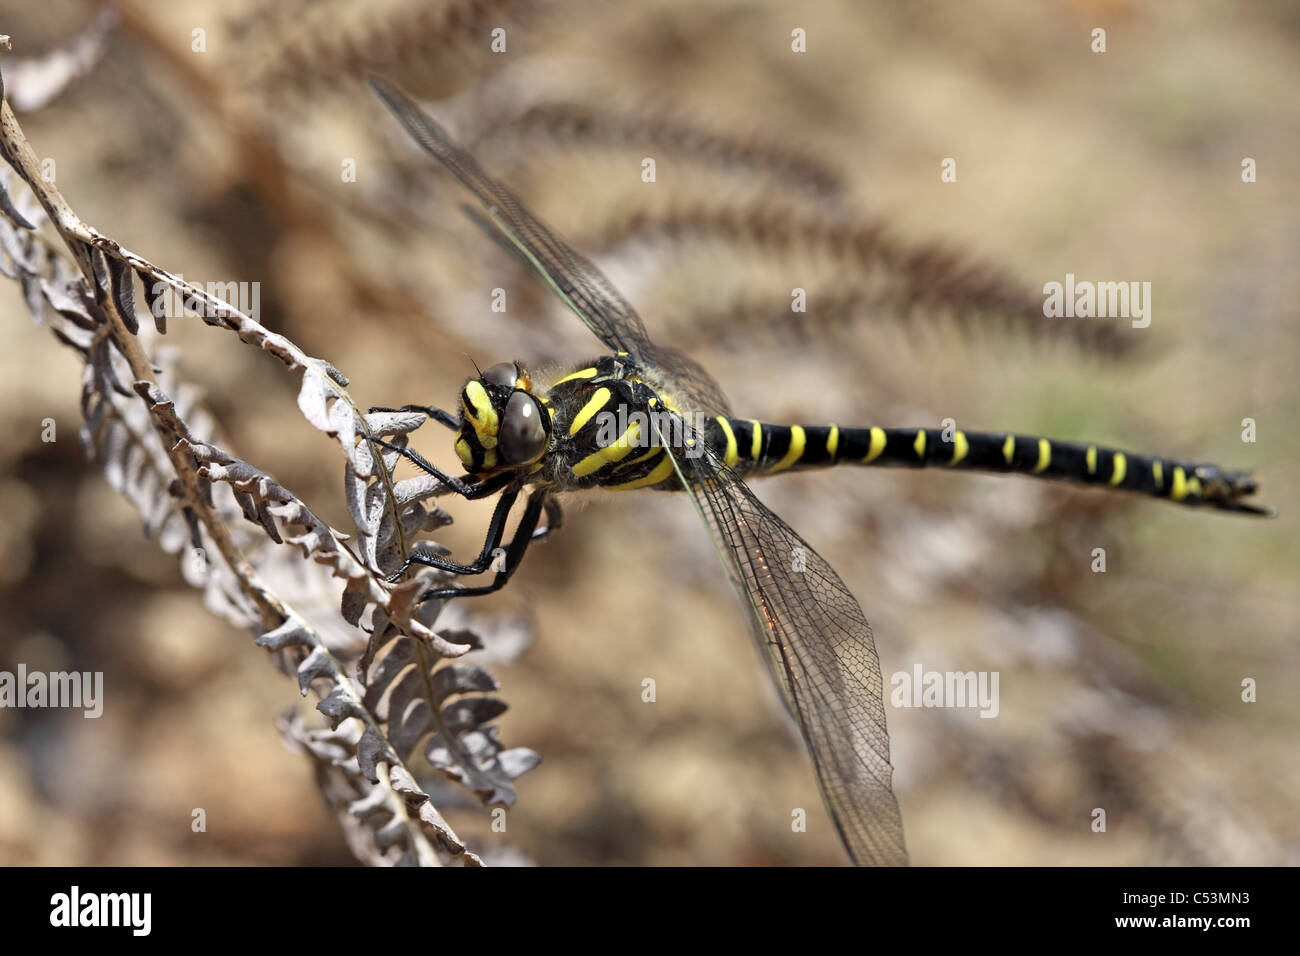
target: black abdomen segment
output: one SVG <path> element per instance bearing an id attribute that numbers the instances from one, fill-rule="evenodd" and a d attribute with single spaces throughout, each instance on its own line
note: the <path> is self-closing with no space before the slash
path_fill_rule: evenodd
<path id="1" fill-rule="evenodd" d="M 1237 499 L 1254 492 L 1257 485 L 1249 472 L 1229 472 L 1211 464 L 1195 464 L 1121 451 L 1101 445 L 1066 442 L 1012 433 L 930 429 L 877 428 L 846 428 L 833 425 L 785 426 L 734 418 L 708 420 L 708 441 L 731 464 L 743 473 L 772 474 L 791 469 L 845 464 L 938 467 L 1022 474 L 1137 492 L 1181 503 L 1257 513 L 1269 513 Z"/>

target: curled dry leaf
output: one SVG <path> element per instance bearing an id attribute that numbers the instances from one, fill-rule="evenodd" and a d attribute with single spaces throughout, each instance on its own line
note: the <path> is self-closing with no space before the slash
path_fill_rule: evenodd
<path id="1" fill-rule="evenodd" d="M 384 583 L 385 574 L 404 560 L 418 534 L 446 525 L 451 516 L 427 500 L 446 489 L 424 477 L 391 480 L 398 452 L 376 453 L 367 436 L 404 436 L 424 422 L 422 414 L 362 415 L 345 390 L 349 380 L 331 364 L 311 356 L 233 306 L 136 255 L 78 219 L 52 185 L 41 180 L 16 118 L 2 105 L 0 149 L 36 199 L 0 188 L 0 272 L 20 284 L 29 313 L 82 359 L 83 442 L 110 482 L 140 513 L 146 535 L 180 559 L 183 578 L 202 589 L 209 609 L 250 630 L 280 668 L 295 676 L 301 694 L 315 693 L 328 727 L 311 729 L 296 714 L 280 720 L 281 734 L 314 762 L 318 782 L 359 858 L 377 864 L 482 863 L 452 831 L 407 763 L 414 758 L 466 786 L 487 803 L 510 804 L 517 798 L 511 782 L 539 761 L 531 749 L 503 749 L 491 720 L 505 710 L 495 679 L 478 665 L 441 664 L 484 645 L 472 627 L 438 628 L 445 602 L 421 600 L 431 583 L 448 583 L 453 576 L 429 569 L 395 587 Z M 180 374 L 181 354 L 155 342 L 166 329 L 163 292 L 170 292 L 207 325 L 229 331 L 303 375 L 297 403 L 307 423 L 336 439 L 344 455 L 345 499 L 357 533 L 330 528 L 304 501 L 262 469 L 225 452 L 215 420 Z M 291 579 L 295 597 L 330 592 L 339 610 L 317 626 L 287 596 Z M 134 279 L 140 279 L 155 327 L 141 329 L 136 317 Z M 72 260 L 33 228 L 52 221 Z M 361 649 L 359 627 L 371 631 L 360 662 L 352 659 Z"/>

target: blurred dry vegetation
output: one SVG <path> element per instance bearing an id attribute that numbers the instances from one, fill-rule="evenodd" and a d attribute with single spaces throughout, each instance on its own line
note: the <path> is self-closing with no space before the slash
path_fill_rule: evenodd
<path id="1" fill-rule="evenodd" d="M 756 490 L 838 568 L 873 622 L 884 670 L 999 670 L 1002 713 L 890 709 L 895 779 L 913 861 L 924 864 L 1286 863 L 1300 854 L 1296 591 L 1300 556 L 1299 270 L 1300 18 L 1293 3 L 826 3 L 235 2 L 130 0 L 99 62 L 50 104 L 20 117 L 37 154 L 56 159 L 58 186 L 85 221 L 188 280 L 260 282 L 262 322 L 344 369 L 361 404 L 452 403 L 471 367 L 517 357 L 534 366 L 598 355 L 589 333 L 456 211 L 466 196 L 407 142 L 359 78 L 375 70 L 405 86 L 553 226 L 602 265 L 662 341 L 698 354 L 744 414 L 770 420 L 1008 428 L 1256 469 L 1276 520 L 1248 520 L 1010 478 L 845 469 L 765 481 Z M 104 670 L 105 716 L 0 710 L 0 862 L 53 864 L 348 863 L 352 858 L 302 759 L 282 747 L 273 722 L 298 697 L 245 634 L 208 615 L 77 442 L 79 362 L 27 318 L 16 286 L 0 285 L 6 347 L 0 351 L 0 668 Z M 449 816 L 477 851 L 550 865 L 841 863 L 806 760 L 764 679 L 707 536 L 686 500 L 650 493 L 569 503 L 567 523 L 481 611 L 531 620 L 535 646 L 504 668 L 504 735 L 543 754 L 500 835 L 470 806 Z M 296 380 L 265 355 L 194 321 L 172 321 L 169 333 L 237 454 L 267 470 L 343 528 L 341 459 L 295 407 Z M 1141 332 L 1114 320 L 1042 320 L 1038 287 L 1064 276 L 1153 282 L 1154 321 Z M 62 48 L 96 17 L 97 3 L 0 1 L 0 31 L 14 37 L 13 59 Z M 437 536 L 461 556 L 477 548 L 490 506 L 450 502 L 457 523 Z M 436 463 L 455 464 L 445 433 L 427 427 L 415 444 Z M 790 833 L 790 808 L 808 808 L 810 833 Z M 789 313 L 791 288 L 808 289 L 809 312 Z M 1108 834 L 1089 832 L 1092 808 L 1108 809 Z M 958 183 L 940 183 L 939 161 L 957 158 Z M 1108 29 L 1108 53 L 1088 51 L 1094 26 Z M 1259 182 L 1241 184 L 1242 157 L 1258 160 Z M 190 833 L 191 808 L 207 809 L 208 833 Z M 1259 681 L 1259 703 L 1240 703 L 1244 677 Z M 808 53 L 790 53 L 791 28 L 807 30 Z M 493 28 L 507 29 L 507 53 L 488 52 Z M 1108 573 L 1089 572 L 1094 547 L 1107 549 Z M 494 287 L 507 289 L 509 313 L 490 311 Z M 1258 443 L 1240 441 L 1244 417 L 1258 421 Z M 45 417 L 58 420 L 58 442 L 39 440 Z M 653 186 L 639 178 L 645 156 L 658 163 Z M 656 680 L 658 702 L 642 703 L 643 679 Z"/>

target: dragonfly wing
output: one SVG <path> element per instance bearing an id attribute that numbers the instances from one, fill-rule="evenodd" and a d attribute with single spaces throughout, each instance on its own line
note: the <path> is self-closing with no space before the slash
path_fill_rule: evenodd
<path id="1" fill-rule="evenodd" d="M 453 141 L 443 128 L 402 91 L 380 79 L 372 78 L 370 84 L 415 141 L 448 169 L 476 196 L 492 223 L 517 250 L 539 276 L 610 350 L 627 352 L 639 362 L 650 343 L 640 317 L 598 269 L 540 222 L 509 189 L 492 179 L 471 154 Z"/>
<path id="2" fill-rule="evenodd" d="M 732 416 L 729 401 L 715 379 L 695 360 L 675 349 L 650 343 L 646 348 L 645 368 L 652 370 L 664 392 L 675 397 L 681 413 L 700 412 L 712 416 Z"/>
<path id="3" fill-rule="evenodd" d="M 872 631 L 857 601 L 832 568 L 802 538 L 756 498 L 742 480 L 707 447 L 687 447 L 682 443 L 670 448 L 680 478 L 701 514 L 745 608 L 759 651 L 810 752 L 824 800 L 851 859 L 859 865 L 906 865 L 907 859 L 900 811 L 894 794 L 880 668 Z"/>
<path id="4" fill-rule="evenodd" d="M 451 171 L 475 196 L 485 209 L 482 215 L 469 210 L 470 220 L 490 234 L 533 271 L 568 306 L 609 349 L 628 353 L 637 364 L 653 369 L 667 380 L 662 383 L 681 400 L 683 410 L 700 411 L 715 415 L 730 415 L 728 403 L 716 381 L 697 363 L 674 350 L 652 344 L 639 316 L 599 269 L 538 220 L 510 190 L 493 179 L 468 152 L 453 141 L 444 130 L 404 93 L 380 79 L 371 79 L 371 85 L 416 142 Z"/>

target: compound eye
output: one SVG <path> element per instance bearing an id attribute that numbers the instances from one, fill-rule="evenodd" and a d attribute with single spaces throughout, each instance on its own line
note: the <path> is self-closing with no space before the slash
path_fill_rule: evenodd
<path id="1" fill-rule="evenodd" d="M 537 401 L 526 392 L 516 391 L 508 401 L 498 435 L 498 446 L 506 461 L 513 465 L 529 464 L 541 457 L 548 445 L 548 435 L 541 417 L 542 411 Z"/>
<path id="2" fill-rule="evenodd" d="M 489 384 L 507 388 L 515 388 L 519 373 L 516 363 L 508 362 L 495 364 L 482 373 L 482 381 Z"/>

